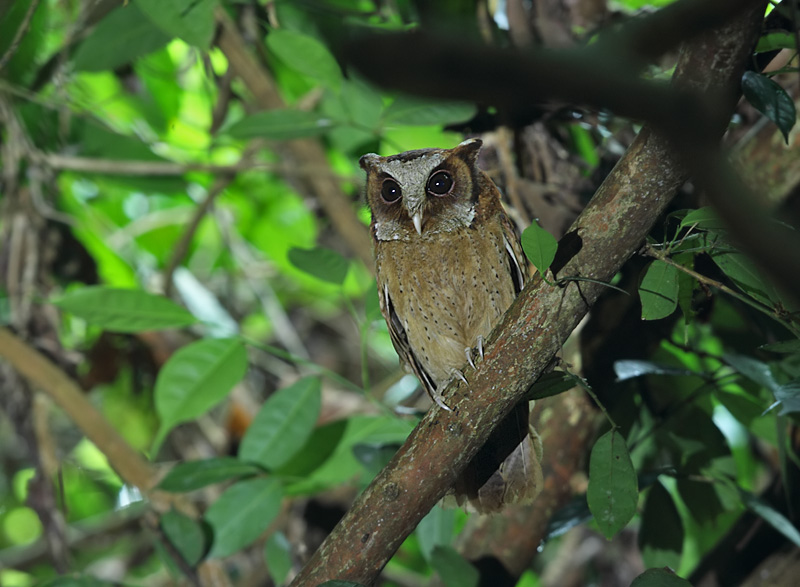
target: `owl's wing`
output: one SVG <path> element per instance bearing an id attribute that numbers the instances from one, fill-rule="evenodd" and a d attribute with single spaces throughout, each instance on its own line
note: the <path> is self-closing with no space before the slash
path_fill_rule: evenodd
<path id="1" fill-rule="evenodd" d="M 392 343 L 396 351 L 404 363 L 409 366 L 422 383 L 430 397 L 438 404 L 445 409 L 450 410 L 443 402 L 434 382 L 431 377 L 418 361 L 410 346 L 405 328 L 395 309 L 389 294 L 388 285 L 384 284 L 379 296 L 380 308 L 383 315 L 386 320 Z"/>
<path id="2" fill-rule="evenodd" d="M 527 268 L 527 261 L 521 246 L 519 236 L 515 227 L 507 215 L 504 212 L 501 216 L 501 221 L 504 243 L 509 259 L 509 263 L 515 290 L 515 294 L 519 294 L 525 284 L 528 273 Z"/>

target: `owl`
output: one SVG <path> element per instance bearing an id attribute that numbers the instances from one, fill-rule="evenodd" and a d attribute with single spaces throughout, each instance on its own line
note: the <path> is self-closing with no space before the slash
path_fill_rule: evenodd
<path id="1" fill-rule="evenodd" d="M 360 158 L 360 166 L 367 172 L 366 195 L 372 216 L 371 227 L 375 253 L 377 282 L 381 311 L 388 325 L 392 342 L 403 363 L 415 373 L 434 402 L 445 410 L 450 410 L 441 393 L 454 376 L 463 379 L 462 368 L 483 353 L 483 342 L 525 284 L 526 265 L 515 230 L 502 208 L 499 189 L 476 164 L 482 141 L 470 138 L 452 149 L 421 149 L 384 157 L 369 153 Z M 505 504 L 531 502 L 542 488 L 541 445 L 534 429 L 529 424 L 529 404 L 521 403 L 512 410 L 458 480 L 446 501 L 483 513 L 500 511 Z"/>

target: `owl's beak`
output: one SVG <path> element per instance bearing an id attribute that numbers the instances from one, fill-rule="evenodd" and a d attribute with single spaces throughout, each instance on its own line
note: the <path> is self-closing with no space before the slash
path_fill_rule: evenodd
<path id="1" fill-rule="evenodd" d="M 422 215 L 421 211 L 416 213 L 412 217 L 412 221 L 415 228 L 419 235 L 423 234 L 422 233 Z"/>

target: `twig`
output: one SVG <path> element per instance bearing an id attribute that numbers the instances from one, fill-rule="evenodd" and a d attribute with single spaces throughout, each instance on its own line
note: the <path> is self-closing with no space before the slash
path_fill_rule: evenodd
<path id="1" fill-rule="evenodd" d="M 41 0 L 32 0 L 24 17 L 11 43 L 0 60 L 0 72 L 14 55 L 18 48 L 29 26 L 33 16 Z"/>

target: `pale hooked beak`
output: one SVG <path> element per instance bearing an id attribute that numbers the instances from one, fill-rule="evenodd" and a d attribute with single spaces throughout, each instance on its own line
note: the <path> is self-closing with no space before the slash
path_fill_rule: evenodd
<path id="1" fill-rule="evenodd" d="M 420 236 L 422 233 L 422 212 L 418 212 L 412 215 L 412 221 L 417 232 Z"/>

